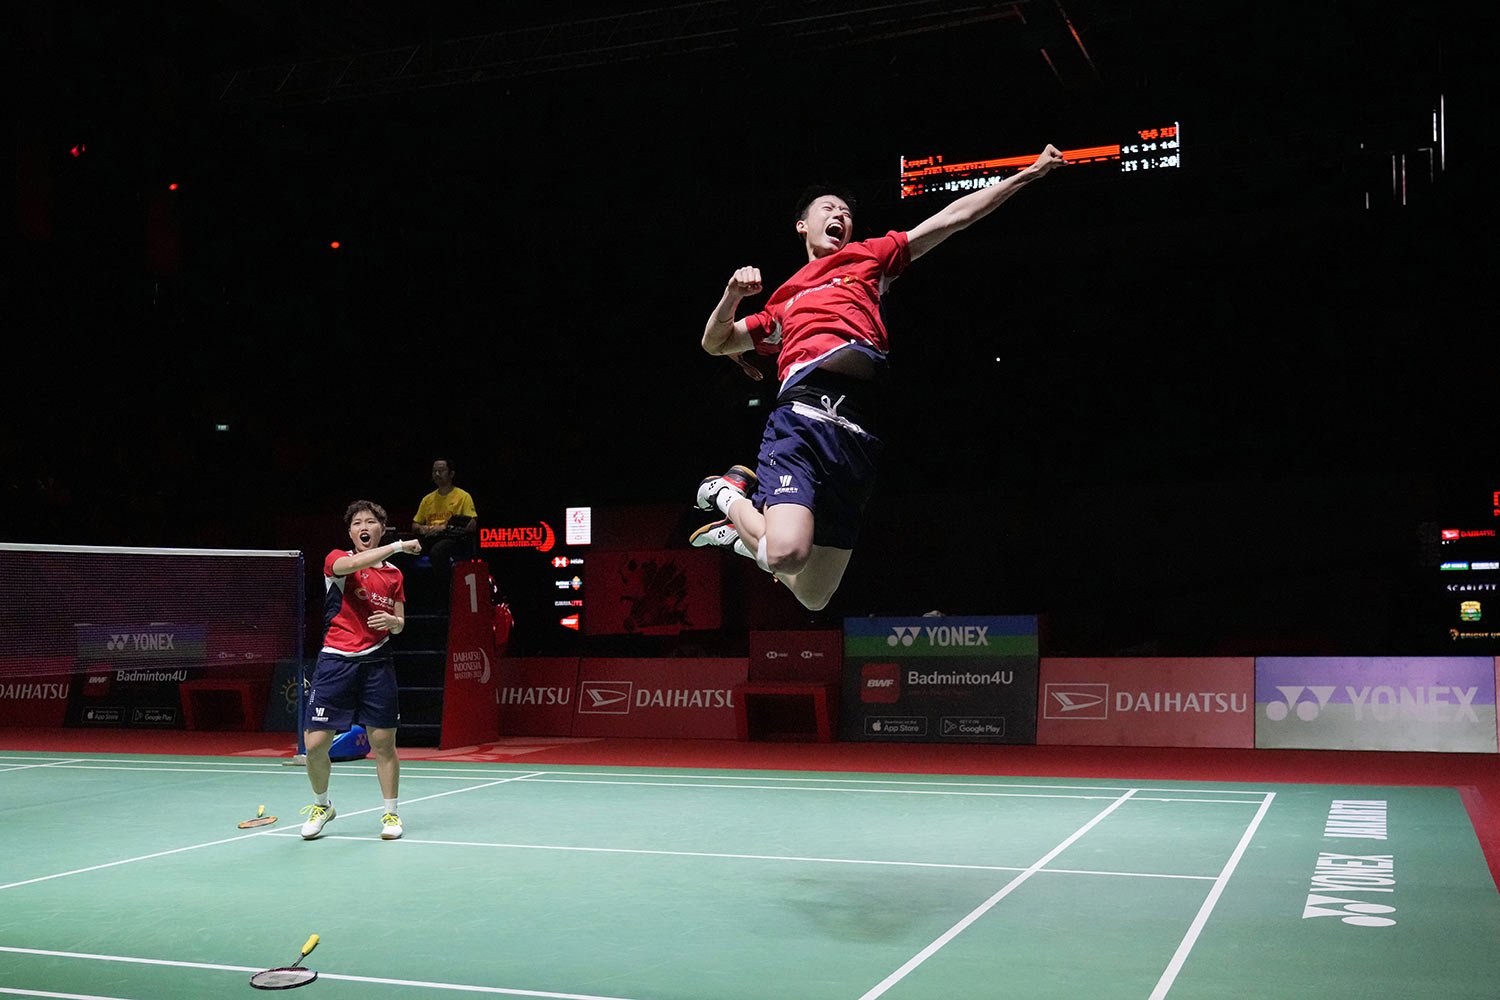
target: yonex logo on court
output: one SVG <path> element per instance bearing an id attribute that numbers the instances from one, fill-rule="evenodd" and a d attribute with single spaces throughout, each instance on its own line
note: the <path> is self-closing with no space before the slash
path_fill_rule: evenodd
<path id="1" fill-rule="evenodd" d="M 1109 686 L 1103 683 L 1075 683 L 1071 684 L 1046 684 L 1044 691 L 1044 719 L 1085 719 L 1102 720 L 1108 717 Z"/>
<path id="2" fill-rule="evenodd" d="M 580 686 L 579 714 L 629 714 L 631 698 L 634 683 L 629 681 L 614 682 L 586 681 Z"/>

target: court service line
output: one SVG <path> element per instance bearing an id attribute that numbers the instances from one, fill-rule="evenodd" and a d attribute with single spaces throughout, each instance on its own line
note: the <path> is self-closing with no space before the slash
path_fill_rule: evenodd
<path id="1" fill-rule="evenodd" d="M 408 837 L 402 838 L 401 843 L 407 845 L 439 846 L 607 854 L 799 863 L 857 865 L 983 871 L 1023 872 L 1030 869 L 1019 866 L 990 865 L 808 856 L 787 856 L 718 852 L 677 851 L 657 849 L 641 849 L 588 846 L 458 841 Z M 1211 881 L 1217 876 L 1161 873 L 1104 871 L 1043 868 L 1040 873 Z M 317 839 L 368 842 L 370 838 L 346 835 L 324 835 Z M 280 837 L 300 837 L 295 831 L 279 831 L 274 834 Z"/>
<path id="2" fill-rule="evenodd" d="M 83 874 L 132 863 L 164 857 L 199 849 L 280 833 L 269 828 L 255 832 L 211 841 L 71 870 L 0 885 L 0 891 L 16 888 L 69 876 Z M 519 780 L 526 775 L 488 782 L 466 788 L 455 789 L 403 801 L 407 804 L 473 791 Z M 369 808 L 346 814 L 352 816 L 381 811 L 384 806 Z"/>
<path id="3" fill-rule="evenodd" d="M 0 761 L 15 760 L 20 761 L 41 759 L 59 763 L 90 762 L 100 764 L 110 763 L 138 765 L 147 770 L 153 769 L 150 764 L 171 765 L 196 765 L 204 767 L 267 767 L 273 764 L 280 766 L 283 758 L 263 758 L 252 760 L 237 761 L 220 759 L 201 760 L 183 759 L 167 755 L 152 755 L 148 761 L 139 757 L 129 758 L 110 758 L 91 756 L 81 757 L 40 757 L 35 756 L 23 757 L 0 755 Z"/>
<path id="4" fill-rule="evenodd" d="M 320 971 L 318 979 L 385 985 L 408 986 L 452 991 L 538 998 L 545 1000 L 630 1000 L 630 998 L 485 986 L 339 974 Z M 264 967 L 243 966 L 73 952 L 0 946 L 0 952 L 48 957 L 54 957 L 214 971 L 250 973 L 261 971 Z M 76 997 L 80 995 L 15 991 L 27 995 L 58 997 Z M 102 1000 L 119 1000 L 119 998 L 102 998 Z M 84 1000 L 95 999 L 84 994 Z M 1 988 L 0 992 L 11 992 Z"/>
<path id="5" fill-rule="evenodd" d="M 101 995 L 66 993 L 15 988 L 0 987 L 0 994 L 34 997 L 53 998 L 57 1000 L 127 1000 L 127 998 L 107 997 Z"/>
<path id="6" fill-rule="evenodd" d="M 529 780 L 528 784 L 542 784 L 615 785 L 651 788 L 698 788 L 724 790 L 758 790 L 855 794 L 1011 798 L 1056 799 L 1087 801 L 1111 800 L 1118 796 L 1103 794 L 1077 794 L 999 791 L 965 791 L 892 788 L 863 788 L 768 785 L 724 785 L 707 782 L 657 782 L 577 780 L 537 777 Z M 1196 803 L 1254 805 L 1253 801 L 1229 800 L 1183 799 L 1183 803 Z M 1139 801 L 1158 801 L 1152 798 L 1144 798 Z M 1130 789 L 1131 795 L 1140 789 Z"/>
<path id="7" fill-rule="evenodd" d="M 1268 793 L 1219 875 L 1186 934 L 1151 994 L 1149 1000 L 1161 1000 L 1167 995 L 1228 882 L 1275 797 L 1275 793 Z"/>
<path id="8" fill-rule="evenodd" d="M 40 768 L 49 768 L 62 767 L 74 763 L 81 762 L 82 759 L 64 759 L 42 763 L 34 763 L 5 767 L 0 767 L 0 773 Z"/>
<path id="9" fill-rule="evenodd" d="M 1157 787 L 1118 785 L 1103 786 L 1030 782 L 972 781 L 950 781 L 921 779 L 836 777 L 834 772 L 820 773 L 815 776 L 805 777 L 777 773 L 774 778 L 768 778 L 766 772 L 742 775 L 724 773 L 702 774 L 685 774 L 680 771 L 662 772 L 605 772 L 562 770 L 543 770 L 550 780 L 563 781 L 574 775 L 595 778 L 673 778 L 681 781 L 699 777 L 708 780 L 731 782 L 742 781 L 818 782 L 848 784 L 893 785 L 917 785 L 942 788 L 959 787 L 1013 789 L 1064 789 L 1078 791 L 1100 791 L 1110 793 L 1110 798 L 1129 789 L 1139 792 L 1158 792 L 1178 794 L 1209 794 L 1263 796 L 1267 791 L 1260 789 Z M 423 768 L 422 761 L 403 761 L 403 771 L 435 771 L 451 769 L 452 765 Z"/>
<path id="10" fill-rule="evenodd" d="M 870 1000 L 882 996 L 924 962 L 1036 873 L 1044 869 L 1049 862 L 1064 851 L 1131 798 L 1137 790 L 1131 788 L 1037 861 L 973 910 L 873 988 L 861 996 L 860 1000 Z"/>
<path id="11" fill-rule="evenodd" d="M 171 773 L 196 774 L 200 775 L 227 774 L 239 776 L 250 775 L 296 775 L 305 774 L 303 770 L 278 767 L 254 771 L 246 770 L 216 770 L 209 768 L 108 766 L 98 764 L 78 763 L 56 763 L 49 766 L 65 770 L 91 770 L 117 772 Z M 477 780 L 482 775 L 454 775 L 410 774 L 404 766 L 402 772 L 402 779 L 447 781 L 454 782 Z M 373 767 L 339 771 L 340 777 L 359 778 L 372 778 L 378 776 Z"/>
<path id="12" fill-rule="evenodd" d="M 836 777 L 826 774 L 808 777 L 781 774 L 770 780 L 763 774 L 742 775 L 719 773 L 708 775 L 685 775 L 680 772 L 610 772 L 541 770 L 531 773 L 562 784 L 574 775 L 598 778 L 674 778 L 684 784 L 693 784 L 691 778 L 700 777 L 705 781 L 726 782 L 773 781 L 789 783 L 824 783 L 859 785 L 915 785 L 937 788 L 1026 789 L 1063 789 L 1071 791 L 1100 791 L 1111 797 L 1125 790 L 1125 786 L 1115 785 L 1105 786 L 1027 782 L 938 781 L 929 779 L 868 778 Z M 422 760 L 402 760 L 402 776 L 436 777 L 449 774 L 469 780 L 484 774 L 512 774 L 512 769 L 493 771 L 485 765 L 460 765 Z M 266 761 L 200 761 L 169 759 L 161 764 L 189 768 L 267 768 L 253 773 L 272 773 L 278 769 L 284 772 L 284 762 L 278 757 L 275 768 Z M 1137 792 L 1159 792 L 1177 795 L 1204 794 L 1262 796 L 1268 793 L 1262 789 L 1135 787 Z M 167 766 L 144 764 L 138 759 L 82 758 L 55 759 L 56 764 L 127 764 L 138 770 L 168 770 Z M 341 762 L 340 774 L 373 774 L 373 764 L 366 761 Z M 0 756 L 0 761 L 36 759 Z M 601 781 L 600 784 L 631 784 L 626 781 Z"/>
<path id="13" fill-rule="evenodd" d="M 565 772 L 532 771 L 523 776 L 532 783 L 738 790 L 796 791 L 945 796 L 1046 798 L 1091 801 L 1112 799 L 1122 789 L 1108 786 L 1023 785 L 930 782 L 885 782 L 835 778 L 771 779 L 775 781 L 825 782 L 821 787 L 808 784 L 722 784 L 718 781 L 768 780 L 762 777 L 736 776 L 700 780 L 674 781 L 601 780 L 543 776 Z M 288 775 L 299 773 L 279 766 L 243 765 L 239 767 L 258 767 L 262 770 L 216 770 L 207 764 L 198 767 L 121 765 L 115 766 L 88 762 L 58 761 L 29 767 L 51 767 L 64 770 L 93 770 L 123 772 L 255 775 Z M 1138 795 L 1134 801 L 1196 804 L 1257 805 L 1251 799 L 1176 798 Z M 414 780 L 472 781 L 477 775 L 437 773 L 436 769 L 415 769 L 403 766 L 402 777 Z M 378 773 L 372 766 L 343 769 L 340 773 L 352 778 L 376 778 Z M 935 788 L 841 787 L 858 782 L 865 785 L 890 784 L 930 784 Z M 1064 789 L 1077 793 L 1018 791 L 998 789 Z M 1184 790 L 1166 789 L 1136 789 L 1136 791 L 1162 791 L 1180 795 Z M 1251 794 L 1263 796 L 1265 791 L 1243 792 L 1226 790 L 1221 794 Z M 992 791 L 956 791 L 957 788 L 996 789 Z M 1185 790 L 1205 795 L 1217 793 L 1211 790 Z M 1108 794 L 1080 794 L 1086 791 L 1100 791 Z M 640 777 L 667 777 L 647 774 Z"/>

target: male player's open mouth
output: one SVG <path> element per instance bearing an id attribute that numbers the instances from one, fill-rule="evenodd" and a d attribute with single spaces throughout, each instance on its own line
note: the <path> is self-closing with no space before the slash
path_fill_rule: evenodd
<path id="1" fill-rule="evenodd" d="M 825 230 L 825 234 L 835 242 L 841 242 L 844 235 L 844 227 L 842 223 L 836 220 L 829 222 Z"/>

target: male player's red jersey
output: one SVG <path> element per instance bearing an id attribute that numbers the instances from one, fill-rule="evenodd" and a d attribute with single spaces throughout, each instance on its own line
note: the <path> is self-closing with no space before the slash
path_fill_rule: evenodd
<path id="1" fill-rule="evenodd" d="M 339 557 L 356 555 L 353 551 L 332 550 L 325 558 L 324 567 L 325 591 L 323 652 L 346 656 L 361 656 L 373 651 L 387 641 L 389 633 L 371 628 L 366 622 L 377 610 L 394 614 L 396 601 L 405 602 L 403 576 L 399 569 L 387 562 L 341 577 L 334 575 L 333 566 Z"/>
<path id="2" fill-rule="evenodd" d="M 834 254 L 809 262 L 774 292 L 762 310 L 744 319 L 758 354 L 778 354 L 778 378 L 783 382 L 807 366 L 816 366 L 834 352 L 855 343 L 884 356 L 889 350 L 888 336 L 880 312 L 880 300 L 892 280 L 903 272 L 910 261 L 907 233 L 891 231 L 884 236 L 849 244 Z"/>

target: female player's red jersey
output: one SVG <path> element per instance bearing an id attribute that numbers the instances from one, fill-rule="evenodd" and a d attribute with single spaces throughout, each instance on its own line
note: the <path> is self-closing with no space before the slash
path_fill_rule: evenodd
<path id="1" fill-rule="evenodd" d="M 782 382 L 809 365 L 815 366 L 835 351 L 856 343 L 885 356 L 889 349 L 888 336 L 880 312 L 880 300 L 892 280 L 904 271 L 910 260 L 907 233 L 892 231 L 884 236 L 850 244 L 834 254 L 809 262 L 772 294 L 764 309 L 744 319 L 758 353 L 769 355 L 778 353 L 778 377 Z"/>
<path id="2" fill-rule="evenodd" d="M 334 576 L 333 565 L 339 557 L 356 555 L 351 551 L 332 550 L 326 557 L 323 568 L 325 581 L 324 640 L 322 651 L 345 656 L 360 656 L 375 650 L 389 638 L 389 633 L 373 629 L 366 622 L 377 610 L 394 614 L 396 602 L 405 602 L 403 574 L 388 561 L 342 577 Z"/>

